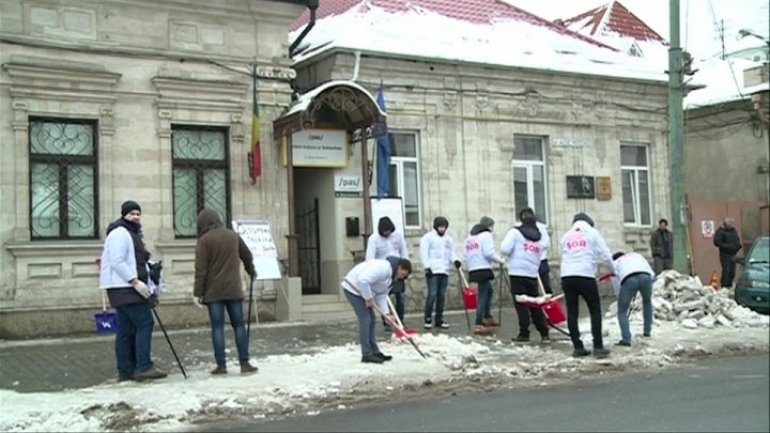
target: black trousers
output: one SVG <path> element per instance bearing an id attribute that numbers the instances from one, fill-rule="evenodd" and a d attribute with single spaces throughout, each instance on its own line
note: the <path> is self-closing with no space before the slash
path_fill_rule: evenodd
<path id="1" fill-rule="evenodd" d="M 549 331 L 546 318 L 541 308 L 534 308 L 523 305 L 515 301 L 515 295 L 520 295 L 522 294 L 534 297 L 539 296 L 536 278 L 531 278 L 515 276 L 510 276 L 511 292 L 518 318 L 519 332 L 519 336 L 529 337 L 530 316 L 532 322 L 540 333 L 542 337 L 547 337 Z"/>
<path id="2" fill-rule="evenodd" d="M 561 281 L 566 302 L 568 323 L 568 327 L 573 346 L 576 349 L 584 348 L 583 344 L 580 338 L 580 333 L 578 325 L 579 313 L 579 307 L 578 300 L 581 295 L 588 306 L 591 319 L 591 330 L 593 338 L 593 348 L 603 348 L 601 305 L 596 279 L 587 277 L 562 277 Z"/>
<path id="3" fill-rule="evenodd" d="M 734 254 L 730 254 L 720 253 L 720 261 L 722 269 L 721 280 L 721 287 L 732 287 L 733 282 L 735 277 L 735 263 L 731 260 L 733 260 Z"/>

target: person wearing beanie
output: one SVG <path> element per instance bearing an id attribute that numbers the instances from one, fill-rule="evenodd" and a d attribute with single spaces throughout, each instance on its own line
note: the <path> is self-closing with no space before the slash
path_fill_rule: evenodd
<path id="1" fill-rule="evenodd" d="M 540 222 L 531 208 L 527 207 L 519 211 L 519 221 L 515 226 L 520 226 L 525 218 L 531 215 L 532 217 L 536 219 L 536 225 L 541 235 L 541 259 L 538 271 L 538 273 L 544 289 L 547 294 L 553 294 L 551 279 L 551 272 L 548 260 L 550 249 L 550 244 L 551 240 L 546 225 Z"/>
<path id="2" fill-rule="evenodd" d="M 141 208 L 140 206 L 137 202 L 130 200 L 124 202 L 121 206 L 121 217 L 125 218 L 126 216 L 127 215 L 133 211 L 138 211 L 141 216 Z"/>
<path id="3" fill-rule="evenodd" d="M 128 200 L 121 205 L 121 216 L 107 226 L 105 243 L 100 260 L 100 273 L 99 278 L 100 288 L 105 290 L 111 306 L 116 310 L 118 327 L 116 335 L 115 347 L 118 375 L 118 381 L 134 380 L 141 381 L 157 379 L 167 377 L 166 373 L 155 368 L 151 358 L 151 345 L 154 322 L 152 307 L 155 298 L 154 287 L 150 282 L 148 263 L 150 256 L 143 243 L 141 229 L 141 208 L 137 202 Z"/>
<path id="4" fill-rule="evenodd" d="M 543 244 L 543 239 L 541 233 L 536 224 L 535 214 L 531 210 L 525 208 L 526 212 L 519 212 L 522 219 L 521 225 L 513 228 L 507 233 L 500 247 L 501 253 L 508 256 L 508 270 L 511 294 L 517 314 L 519 328 L 518 335 L 512 339 L 516 342 L 526 342 L 530 341 L 529 332 L 529 326 L 532 321 L 541 335 L 541 341 L 550 342 L 548 325 L 544 314 L 541 308 L 533 308 L 516 301 L 516 295 L 539 296 L 538 280 Z"/>
<path id="5" fill-rule="evenodd" d="M 378 345 L 375 332 L 376 313 L 381 313 L 383 320 L 393 324 L 395 319 L 387 298 L 389 292 L 398 282 L 407 279 L 412 271 L 412 263 L 407 259 L 391 256 L 386 259 L 372 259 L 356 264 L 345 276 L 341 283 L 345 296 L 351 305 L 358 320 L 359 340 L 362 355 L 361 362 L 380 364 L 392 360 L 392 356 L 383 354 Z"/>
<path id="6" fill-rule="evenodd" d="M 495 222 L 492 218 L 487 216 L 483 216 L 480 220 L 479 224 L 484 227 L 485 227 L 491 231 L 493 231 L 495 223 Z"/>
<path id="7" fill-rule="evenodd" d="M 478 299 L 476 311 L 474 335 L 491 335 L 499 324 L 493 317 L 491 313 L 491 308 L 494 292 L 491 281 L 495 279 L 492 265 L 502 265 L 504 261 L 495 250 L 494 236 L 490 228 L 495 223 L 487 216 L 489 225 L 478 224 L 474 225 L 464 243 L 464 252 L 469 274 L 469 281 L 477 283 Z"/>
<path id="8" fill-rule="evenodd" d="M 365 260 L 381 259 L 385 259 L 389 257 L 395 257 L 409 259 L 410 255 L 405 237 L 396 227 L 392 220 L 389 217 L 385 216 L 378 220 L 377 232 L 370 235 L 368 239 L 365 256 Z M 405 309 L 405 282 L 402 280 L 396 280 L 390 292 L 394 296 L 396 313 L 403 324 L 404 323 Z M 383 324 L 386 332 L 390 332 L 390 326 L 383 320 Z"/>
<path id="9" fill-rule="evenodd" d="M 443 322 L 443 315 L 450 265 L 454 265 L 457 270 L 461 267 L 461 263 L 456 253 L 456 248 L 454 240 L 447 232 L 449 223 L 445 217 L 439 216 L 434 219 L 433 228 L 420 239 L 420 257 L 425 271 L 428 289 L 424 311 L 424 326 L 426 330 L 434 326 L 439 329 L 448 329 L 449 325 Z M 432 321 L 434 306 L 435 304 L 435 320 Z"/>
<path id="10" fill-rule="evenodd" d="M 593 338 L 593 352 L 595 357 L 605 357 L 609 355 L 609 350 L 605 349 L 603 344 L 601 303 L 596 278 L 597 270 L 597 260 L 606 264 L 609 269 L 613 269 L 613 263 L 612 254 L 606 242 L 599 232 L 595 229 L 593 220 L 586 214 L 582 212 L 575 215 L 571 228 L 562 236 L 560 244 L 562 249 L 561 272 L 561 282 L 566 302 L 569 332 L 573 345 L 573 357 L 580 357 L 590 355 L 590 351 L 586 350 L 580 338 L 580 332 L 578 327 L 579 311 L 579 297 L 583 298 L 588 307 L 591 318 L 591 330 Z"/>

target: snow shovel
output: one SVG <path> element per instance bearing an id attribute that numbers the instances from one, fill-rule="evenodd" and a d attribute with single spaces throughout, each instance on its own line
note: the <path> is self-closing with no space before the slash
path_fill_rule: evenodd
<path id="1" fill-rule="evenodd" d="M 417 335 L 417 331 L 413 329 L 404 327 L 397 314 L 396 313 L 395 317 L 398 324 L 401 328 L 401 330 L 397 329 L 392 335 L 392 337 L 398 340 L 402 340 L 404 338 L 408 336 L 412 336 Z M 387 299 L 389 306 L 392 311 L 396 311 L 388 295 Z"/>
<path id="2" fill-rule="evenodd" d="M 117 333 L 117 315 L 115 311 L 107 311 L 107 295 L 105 290 L 100 290 L 102 299 L 102 311 L 94 315 L 97 333 L 104 334 Z M 95 261 L 97 268 L 100 272 L 101 266 L 101 259 L 97 258 Z"/>
<path id="3" fill-rule="evenodd" d="M 474 310 L 477 308 L 478 300 L 478 291 L 470 287 L 463 273 L 462 269 L 458 269 L 458 272 L 460 280 L 459 281 L 461 285 L 460 289 L 463 297 L 463 307 L 469 332 L 472 332 L 468 310 Z"/>
<path id="4" fill-rule="evenodd" d="M 510 292 L 510 280 L 506 274 L 504 270 L 504 266 L 502 263 L 500 266 L 499 301 L 498 304 L 498 326 L 501 326 L 502 311 L 503 299 L 504 291 L 503 293 L 503 288 L 504 280 L 509 287 Z"/>
<path id="5" fill-rule="evenodd" d="M 104 334 L 117 333 L 117 315 L 115 311 L 107 311 L 107 295 L 105 290 L 100 290 L 102 297 L 102 312 L 94 314 L 97 333 Z"/>
<path id="6" fill-rule="evenodd" d="M 390 323 L 396 328 L 398 333 L 404 336 L 421 356 L 422 358 L 426 359 L 427 357 L 419 348 L 412 338 L 403 328 L 398 320 L 396 315 L 396 321 Z M 388 317 L 387 316 L 378 305 L 374 302 L 374 308 L 377 313 L 384 317 Z M 343 280 L 360 295 L 362 296 L 361 291 L 347 279 Z M 389 306 L 390 306 L 392 310 L 392 306 L 388 297 Z"/>

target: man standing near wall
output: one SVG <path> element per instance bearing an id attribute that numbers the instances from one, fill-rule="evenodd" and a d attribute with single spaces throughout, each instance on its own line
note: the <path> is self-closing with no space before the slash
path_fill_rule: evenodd
<path id="1" fill-rule="evenodd" d="M 399 231 L 396 230 L 396 226 L 390 218 L 386 216 L 378 220 L 378 231 L 370 236 L 367 243 L 365 258 L 366 260 L 381 259 L 385 259 L 389 257 L 396 257 L 405 259 L 409 259 L 410 255 L 404 235 Z M 389 292 L 394 295 L 395 301 L 395 309 L 400 321 L 403 323 L 405 314 L 405 281 L 398 279 L 394 283 L 393 287 Z M 383 323 L 386 332 L 390 332 L 390 327 L 384 320 Z"/>
<path id="2" fill-rule="evenodd" d="M 721 281 L 721 287 L 728 288 L 732 286 L 735 275 L 735 264 L 732 260 L 741 248 L 741 242 L 738 234 L 734 227 L 734 219 L 730 217 L 726 217 L 721 225 L 715 233 L 713 241 L 714 245 L 719 249 L 720 263 L 722 268 Z"/>
<path id="3" fill-rule="evenodd" d="M 650 248 L 654 263 L 653 262 L 654 271 L 656 275 L 660 274 L 663 270 L 668 270 L 673 269 L 673 234 L 668 229 L 668 221 L 665 219 L 660 219 L 658 229 L 651 233 L 650 240 Z"/>
<path id="4" fill-rule="evenodd" d="M 434 326 L 438 329 L 448 329 L 449 325 L 443 322 L 443 315 L 450 265 L 454 265 L 457 270 L 462 266 L 456 253 L 455 243 L 452 237 L 446 233 L 448 226 L 448 220 L 442 216 L 434 218 L 433 229 L 422 237 L 420 243 L 420 256 L 425 272 L 428 288 L 428 293 L 424 309 L 424 326 L 426 330 Z M 434 308 L 435 303 L 435 321 L 432 320 Z"/>

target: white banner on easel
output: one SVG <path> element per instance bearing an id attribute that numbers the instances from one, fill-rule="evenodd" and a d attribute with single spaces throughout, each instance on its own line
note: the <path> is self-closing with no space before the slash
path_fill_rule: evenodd
<path id="1" fill-rule="evenodd" d="M 270 227 L 268 222 L 263 220 L 233 220 L 232 223 L 233 228 L 242 238 L 252 253 L 254 266 L 257 273 L 257 280 L 274 280 L 282 278 L 278 259 L 277 249 L 273 240 Z"/>
<path id="2" fill-rule="evenodd" d="M 404 234 L 404 219 L 405 221 L 403 202 L 400 197 L 391 197 L 379 199 L 375 197 L 370 199 L 371 207 L 371 225 L 373 232 L 376 232 L 380 218 L 387 216 L 392 220 L 397 230 L 403 234 Z"/>

